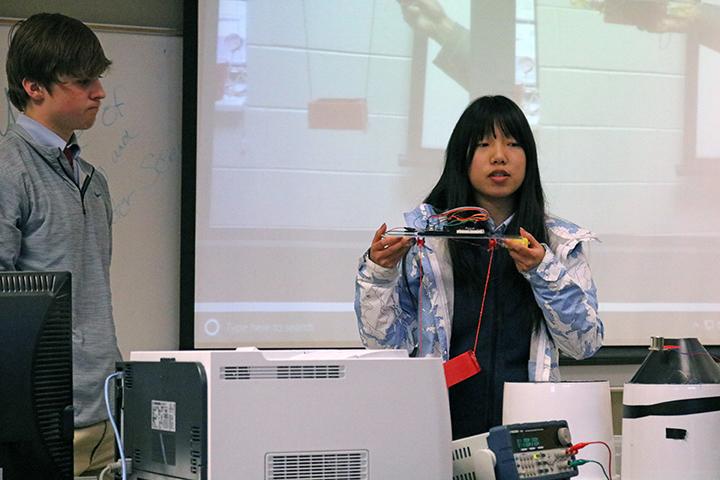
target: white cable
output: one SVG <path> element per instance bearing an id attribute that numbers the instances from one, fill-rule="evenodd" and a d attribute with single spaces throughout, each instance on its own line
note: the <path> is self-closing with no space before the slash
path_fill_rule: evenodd
<path id="1" fill-rule="evenodd" d="M 120 469 L 121 467 L 121 462 L 119 461 L 115 461 L 105 466 L 100 472 L 97 476 L 97 480 L 104 480 L 105 475 L 110 472 L 113 472 Z"/>
<path id="2" fill-rule="evenodd" d="M 121 463 L 120 461 L 116 461 L 109 464 L 98 474 L 97 479 L 98 480 L 104 480 L 105 475 L 109 472 L 112 472 L 121 468 Z"/>
<path id="3" fill-rule="evenodd" d="M 104 478 L 107 472 L 110 471 L 113 465 L 114 464 L 108 464 L 99 474 L 97 478 L 97 480 L 104 480 Z"/>
<path id="4" fill-rule="evenodd" d="M 120 454 L 120 458 L 122 470 L 122 479 L 127 480 L 126 463 L 124 451 L 124 446 L 120 437 L 119 430 L 115 422 L 114 417 L 111 411 L 109 396 L 109 386 L 110 380 L 116 377 L 122 378 L 124 374 L 123 372 L 115 372 L 106 378 L 104 386 L 104 390 L 105 402 L 110 422 L 112 426 L 113 430 Z"/>

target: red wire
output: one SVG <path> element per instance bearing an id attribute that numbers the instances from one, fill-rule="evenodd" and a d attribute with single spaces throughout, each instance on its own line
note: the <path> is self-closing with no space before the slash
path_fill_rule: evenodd
<path id="1" fill-rule="evenodd" d="M 608 452 L 608 474 L 611 480 L 612 480 L 612 451 L 610 447 L 606 442 L 598 441 L 592 441 L 590 442 L 584 442 L 573 445 L 567 449 L 567 453 L 575 454 L 581 449 L 589 445 L 596 444 L 601 444 L 607 448 Z"/>
<path id="2" fill-rule="evenodd" d="M 422 321 L 423 312 L 422 305 L 422 297 L 423 277 L 422 254 L 424 243 L 424 239 L 421 237 L 417 239 L 419 262 L 419 278 L 418 301 L 418 322 L 419 326 L 418 335 L 419 336 L 418 345 L 419 350 L 417 355 L 422 358 L 422 336 L 423 338 Z"/>
<path id="3" fill-rule="evenodd" d="M 491 271 L 494 250 L 497 243 L 495 239 L 491 239 L 489 243 L 489 247 L 490 255 L 483 294 L 481 303 L 481 307 L 478 320 L 475 343 L 473 349 L 473 354 L 476 354 L 476 351 L 479 338 L 480 327 L 483 314 L 487 291 L 488 289 Z"/>
<path id="4" fill-rule="evenodd" d="M 706 352 L 676 352 L 680 355 L 695 356 L 700 356 L 705 355 Z M 672 351 L 679 350 L 681 346 L 677 345 L 664 345 L 663 347 L 663 351 Z M 717 362 L 717 358 L 711 355 L 712 358 Z"/>
<path id="5" fill-rule="evenodd" d="M 424 243 L 424 239 L 421 237 L 417 239 L 419 259 L 419 277 L 418 300 L 418 322 L 419 326 L 418 345 L 418 356 L 422 357 L 422 339 L 423 335 L 422 326 L 422 298 L 423 276 L 422 255 Z M 475 343 L 472 352 L 476 354 L 482 317 L 491 273 L 492 262 L 494 254 L 494 250 L 498 242 L 494 239 L 489 239 L 489 247 L 490 255 L 481 305 L 476 334 Z"/>

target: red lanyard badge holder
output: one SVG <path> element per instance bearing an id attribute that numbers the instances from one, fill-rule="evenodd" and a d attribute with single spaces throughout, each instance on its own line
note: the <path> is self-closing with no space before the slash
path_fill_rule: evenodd
<path id="1" fill-rule="evenodd" d="M 449 388 L 481 372 L 481 369 L 476 354 L 482 317 L 490 278 L 494 250 L 497 243 L 494 239 L 491 239 L 489 245 L 490 259 L 489 257 L 488 267 L 476 332 L 476 336 L 473 349 L 465 352 L 450 359 L 444 363 L 444 369 L 447 387 Z M 422 269 L 421 271 L 421 289 L 422 287 Z M 420 309 L 420 315 L 422 315 L 422 309 Z"/>

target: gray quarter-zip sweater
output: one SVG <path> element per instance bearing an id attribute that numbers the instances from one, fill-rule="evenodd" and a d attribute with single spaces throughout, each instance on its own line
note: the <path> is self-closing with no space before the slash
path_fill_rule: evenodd
<path id="1" fill-rule="evenodd" d="M 79 177 L 75 181 L 60 148 L 40 145 L 23 127 L 16 124 L 10 127 L 4 138 L 0 138 L 0 270 L 37 271 L 70 271 L 72 275 L 73 355 L 75 427 L 80 428 L 107 419 L 103 395 L 103 380 L 115 370 L 114 363 L 120 359 L 111 307 L 110 275 L 112 207 L 107 183 L 103 175 L 81 158 L 77 158 Z"/>

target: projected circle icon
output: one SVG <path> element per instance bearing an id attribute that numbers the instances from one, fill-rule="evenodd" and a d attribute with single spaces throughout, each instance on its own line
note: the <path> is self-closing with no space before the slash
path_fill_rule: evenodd
<path id="1" fill-rule="evenodd" d="M 204 327 L 205 333 L 209 336 L 214 336 L 218 334 L 220 329 L 220 325 L 217 319 L 211 318 L 205 322 Z"/>

